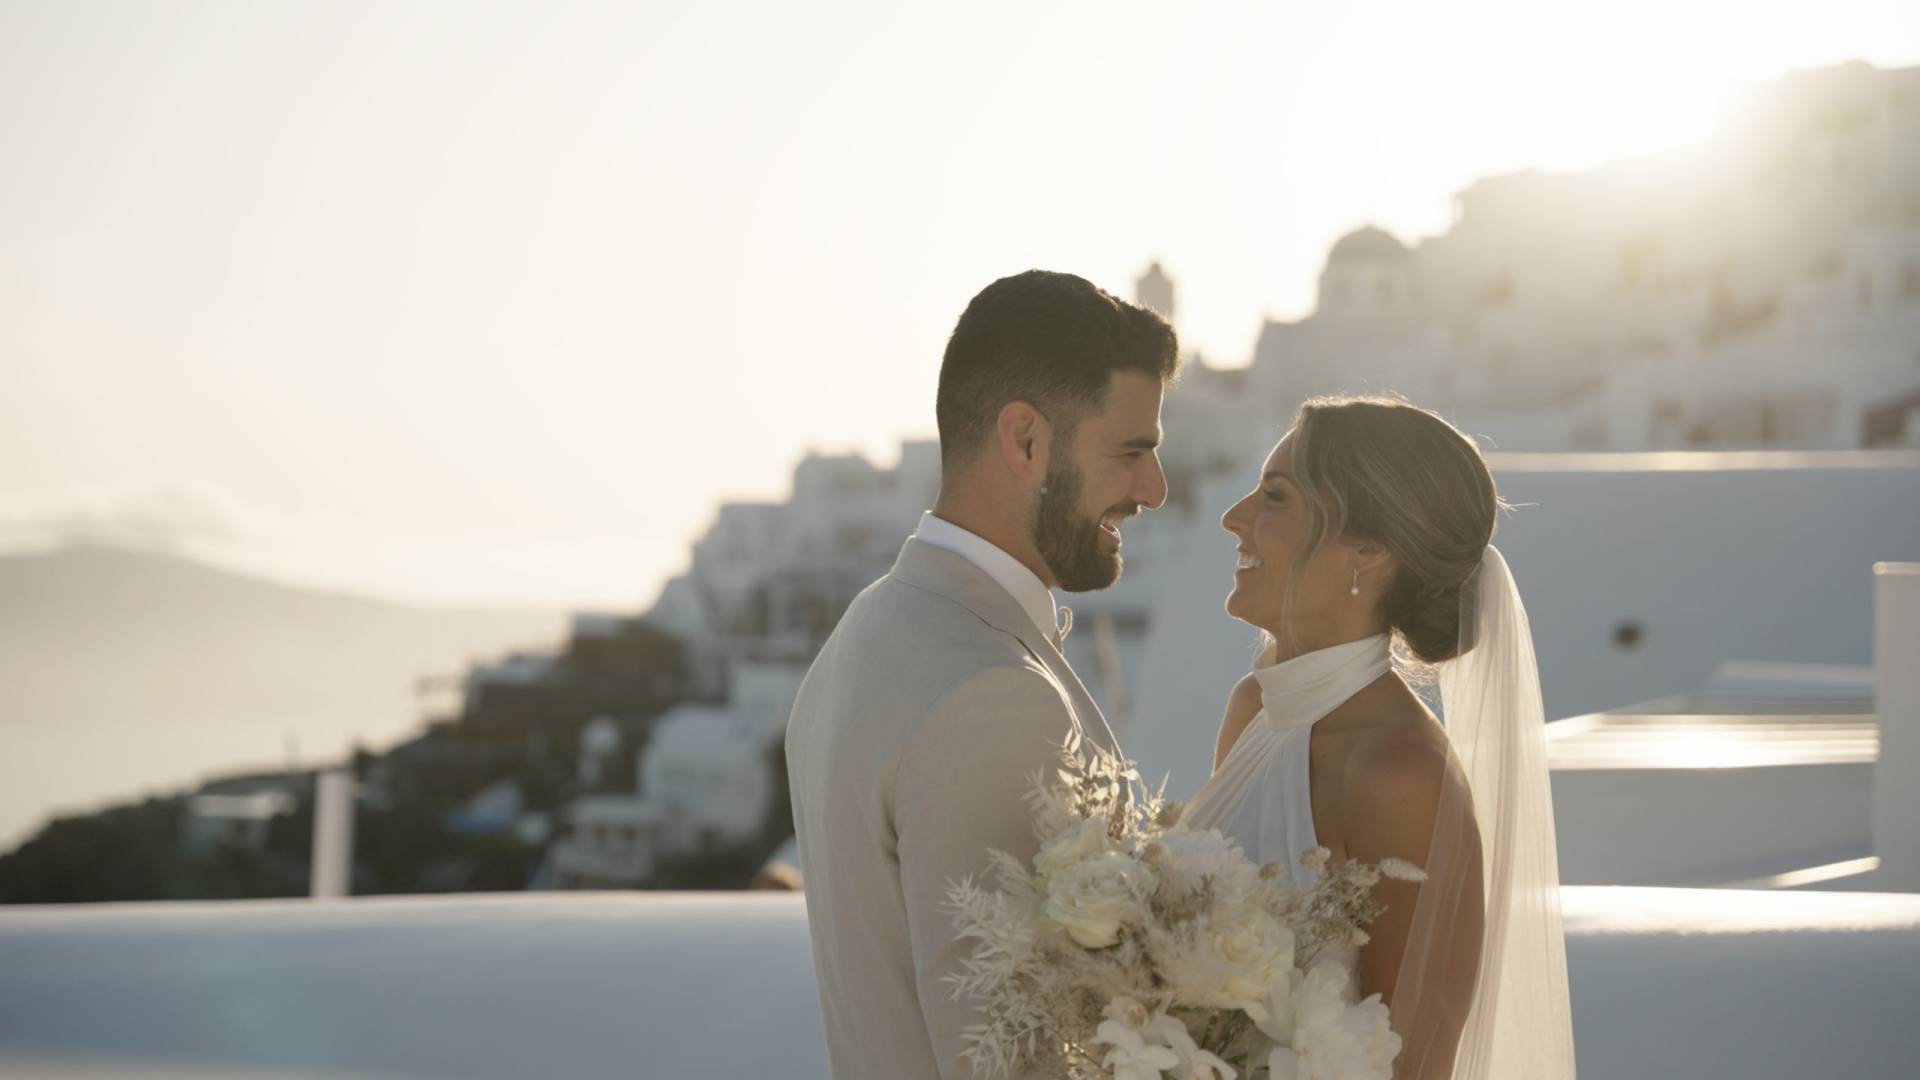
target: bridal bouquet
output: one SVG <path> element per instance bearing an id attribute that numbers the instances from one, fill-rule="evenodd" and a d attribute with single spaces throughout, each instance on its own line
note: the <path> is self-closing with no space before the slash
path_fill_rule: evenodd
<path id="1" fill-rule="evenodd" d="M 1041 846 L 1030 867 L 1000 850 L 988 852 L 995 889 L 980 888 L 970 879 L 950 884 L 948 903 L 961 939 L 976 943 L 960 971 L 948 977 L 955 998 L 978 1001 L 986 1020 L 968 1029 L 964 1054 L 977 1075 L 1005 1074 L 1016 1067 L 1049 1076 L 1127 1080 L 1229 1080 L 1263 1065 L 1273 1080 L 1388 1080 L 1400 1043 L 1378 994 L 1353 1003 L 1338 946 L 1365 944 L 1364 926 L 1382 910 L 1370 891 L 1382 877 L 1423 881 L 1423 871 L 1401 860 L 1331 865 L 1324 847 L 1303 853 L 1302 861 L 1320 874 L 1312 890 L 1298 890 L 1281 864 L 1256 866 L 1218 830 L 1192 831 L 1178 826 L 1179 807 L 1142 789 L 1132 763 L 1069 736 L 1054 785 L 1038 774 L 1028 800 Z"/>

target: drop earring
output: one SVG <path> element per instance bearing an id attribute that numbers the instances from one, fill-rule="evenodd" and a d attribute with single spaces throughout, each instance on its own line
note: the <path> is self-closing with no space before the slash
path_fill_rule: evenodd
<path id="1" fill-rule="evenodd" d="M 1355 566 L 1353 576 L 1353 582 L 1349 590 L 1350 596 L 1357 597 L 1361 594 L 1358 582 L 1359 575 L 1357 566 Z"/>

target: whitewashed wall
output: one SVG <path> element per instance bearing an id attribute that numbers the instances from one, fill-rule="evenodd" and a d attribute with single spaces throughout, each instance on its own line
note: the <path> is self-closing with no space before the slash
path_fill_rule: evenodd
<path id="1" fill-rule="evenodd" d="M 802 901 L 790 894 L 535 895 L 370 900 L 22 908 L 0 911 L 0 1078 L 317 1078 L 489 1080 L 777 1076 L 808 1080 L 827 1076 Z M 1809 1076 L 1892 1077 L 1920 1055 L 1920 1028 L 1910 1014 L 1920 972 L 1920 896 L 1639 889 L 1565 890 L 1578 1063 L 1582 1079 L 1802 1080 Z"/>

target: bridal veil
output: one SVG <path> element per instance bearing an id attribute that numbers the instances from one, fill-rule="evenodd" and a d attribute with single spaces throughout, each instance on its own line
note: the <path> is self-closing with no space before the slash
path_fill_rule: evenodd
<path id="1" fill-rule="evenodd" d="M 1572 1080 L 1575 1070 L 1554 822 L 1545 753 L 1544 710 L 1527 616 L 1505 559 L 1491 545 L 1462 591 L 1460 655 L 1439 665 L 1439 689 L 1451 753 L 1426 864 L 1429 879 L 1421 886 L 1392 1002 L 1392 1017 L 1404 1044 L 1395 1069 L 1395 1080 Z"/>

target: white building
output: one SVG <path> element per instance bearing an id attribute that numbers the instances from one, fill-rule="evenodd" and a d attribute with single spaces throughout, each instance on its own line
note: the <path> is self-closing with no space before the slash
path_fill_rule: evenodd
<path id="1" fill-rule="evenodd" d="M 281 790 L 259 790 L 241 794 L 198 793 L 188 799 L 182 834 L 182 850 L 190 854 L 207 854 L 224 847 L 258 851 L 264 848 L 274 819 L 294 813 L 298 802 L 292 793 Z"/>
<path id="2" fill-rule="evenodd" d="M 773 749 L 783 741 L 787 716 L 804 670 L 790 665 L 743 662 L 734 667 L 730 700 L 722 707 L 693 704 L 675 707 L 661 719 L 649 744 L 640 752 L 638 800 L 659 810 L 661 825 L 658 843 L 663 851 L 684 852 L 751 839 L 764 825 L 773 792 L 771 768 Z"/>
<path id="3" fill-rule="evenodd" d="M 1830 449 L 1915 444 L 1909 418 L 1920 406 L 1920 67 L 1886 72 L 1852 64 L 1794 75 L 1758 91 L 1703 145 L 1568 175 L 1526 173 L 1480 181 L 1458 196 L 1456 222 L 1446 234 L 1410 246 L 1375 228 L 1361 228 L 1338 241 L 1328 256 L 1316 309 L 1298 322 L 1269 322 L 1262 331 L 1246 388 L 1282 421 L 1302 399 L 1321 393 L 1393 390 L 1438 410 L 1507 451 L 1768 448 Z"/>
<path id="4" fill-rule="evenodd" d="M 616 718 L 608 716 L 597 716 L 582 726 L 579 737 L 576 782 L 580 791 L 594 791 L 601 787 L 611 769 L 612 759 L 617 755 L 623 742 L 621 726 Z"/>
<path id="5" fill-rule="evenodd" d="M 550 868 L 552 881 L 560 887 L 631 887 L 644 883 L 662 857 L 691 854 L 753 840 L 763 829 L 773 805 L 775 750 L 783 744 L 787 717 L 805 669 L 791 664 L 742 660 L 730 666 L 728 700 L 722 705 L 690 703 L 674 707 L 659 719 L 648 742 L 637 752 L 638 789 L 631 794 L 587 796 L 572 805 L 573 832 L 555 846 Z"/>
<path id="6" fill-rule="evenodd" d="M 896 467 L 881 470 L 857 455 L 809 455 L 795 468 L 792 497 L 784 503 L 723 504 L 710 529 L 695 545 L 688 571 L 666 583 L 649 617 L 690 642 L 696 663 L 717 679 L 720 667 L 715 658 L 747 657 L 809 661 L 852 597 L 891 566 L 901 538 L 910 532 L 937 492 L 939 469 L 938 445 L 930 440 L 904 443 Z"/>
<path id="7" fill-rule="evenodd" d="M 575 801 L 568 810 L 573 830 L 550 848 L 548 864 L 541 875 L 554 886 L 563 889 L 633 888 L 654 874 L 662 821 L 661 809 L 626 796 L 589 796 Z"/>

